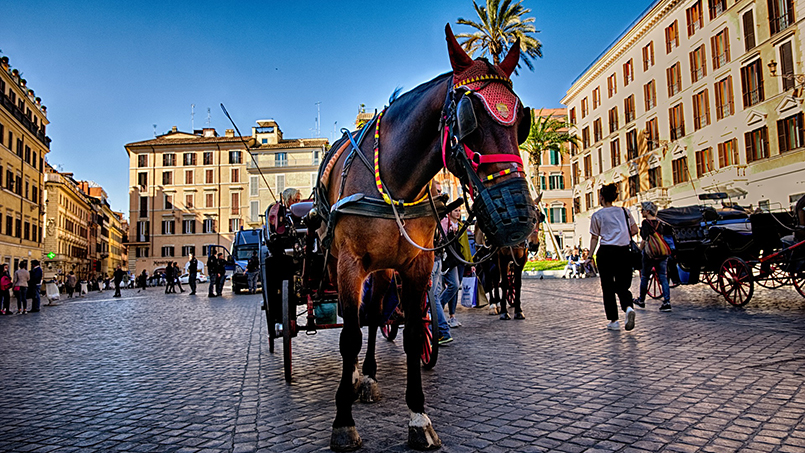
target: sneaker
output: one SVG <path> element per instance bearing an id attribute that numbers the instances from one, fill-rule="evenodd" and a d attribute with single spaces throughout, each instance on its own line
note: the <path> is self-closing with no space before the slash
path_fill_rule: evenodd
<path id="1" fill-rule="evenodd" d="M 613 330 L 617 331 L 620 330 L 620 326 L 618 321 L 612 321 L 607 325 L 607 329 L 609 330 Z"/>
<path id="2" fill-rule="evenodd" d="M 458 327 L 462 325 L 455 317 L 451 317 L 448 321 L 448 326 L 452 328 L 454 328 Z"/>
<path id="3" fill-rule="evenodd" d="M 627 321 L 624 327 L 626 331 L 630 331 L 634 328 L 635 320 L 635 312 L 633 308 L 629 307 L 626 312 L 627 317 Z"/>
<path id="4" fill-rule="evenodd" d="M 673 311 L 669 302 L 665 302 L 660 306 L 659 311 L 664 312 L 668 312 Z"/>
<path id="5" fill-rule="evenodd" d="M 525 320 L 526 318 L 522 312 L 518 312 L 520 313 L 515 313 L 514 318 L 516 320 Z"/>
<path id="6" fill-rule="evenodd" d="M 641 308 L 645 308 L 645 302 L 640 300 L 639 298 L 635 298 L 634 300 L 633 298 L 633 304 L 638 307 Z"/>
<path id="7" fill-rule="evenodd" d="M 453 338 L 451 337 L 446 337 L 442 336 L 438 341 L 438 344 L 441 345 L 445 345 L 453 341 Z"/>

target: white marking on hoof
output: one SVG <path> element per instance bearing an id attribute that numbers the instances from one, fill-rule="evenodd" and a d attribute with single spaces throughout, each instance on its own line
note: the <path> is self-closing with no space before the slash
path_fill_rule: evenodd
<path id="1" fill-rule="evenodd" d="M 377 382 L 377 381 L 369 376 L 363 376 L 360 387 L 360 401 L 363 403 L 372 403 L 380 400 L 381 396 Z"/>
<path id="2" fill-rule="evenodd" d="M 415 427 L 424 428 L 431 425 L 431 421 L 427 415 L 423 413 L 415 413 L 411 412 L 410 415 L 409 427 Z"/>
<path id="3" fill-rule="evenodd" d="M 409 422 L 409 428 L 408 447 L 418 450 L 433 450 L 441 447 L 441 442 L 438 436 L 432 426 L 429 418 L 423 413 L 411 413 L 411 418 Z"/>

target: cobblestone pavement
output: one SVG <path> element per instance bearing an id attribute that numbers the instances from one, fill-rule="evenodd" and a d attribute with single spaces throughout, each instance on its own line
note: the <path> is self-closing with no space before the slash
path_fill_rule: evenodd
<path id="1" fill-rule="evenodd" d="M 523 292 L 527 321 L 500 321 L 482 309 L 458 309 L 463 326 L 452 331 L 456 341 L 441 350 L 436 369 L 422 372 L 428 412 L 442 440 L 444 452 L 614 451 L 805 452 L 805 300 L 792 289 L 758 290 L 746 309 L 734 309 L 704 285 L 672 289 L 672 313 L 659 313 L 656 300 L 637 313 L 636 328 L 630 332 L 607 332 L 598 280 L 525 280 Z M 334 412 L 334 394 L 339 377 L 338 330 L 323 331 L 314 336 L 300 335 L 294 342 L 294 382 L 289 386 L 283 381 L 281 352 L 269 354 L 260 296 L 166 296 L 156 287 L 145 294 L 128 289 L 123 299 L 112 299 L 110 291 L 44 308 L 41 313 L 0 317 L 0 396 L 0 452 L 177 451 L 181 452 L 326 451 Z M 379 339 L 379 379 L 384 399 L 372 405 L 355 403 L 354 413 L 366 452 L 406 451 L 408 413 L 404 402 L 405 376 L 402 342 Z"/>

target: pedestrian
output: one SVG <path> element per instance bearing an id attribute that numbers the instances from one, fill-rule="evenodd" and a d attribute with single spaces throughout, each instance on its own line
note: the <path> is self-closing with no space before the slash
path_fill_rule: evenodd
<path id="1" fill-rule="evenodd" d="M 208 297 L 217 297 L 215 291 L 217 286 L 218 270 L 218 260 L 214 254 L 214 249 L 210 248 L 210 255 L 207 262 L 207 267 L 209 275 L 209 292 Z"/>
<path id="2" fill-rule="evenodd" d="M 13 285 L 13 281 L 9 273 L 9 266 L 7 263 L 3 263 L 0 272 L 0 314 L 4 315 L 8 315 L 12 314 L 10 307 L 10 302 L 11 298 L 10 291 Z"/>
<path id="3" fill-rule="evenodd" d="M 668 255 L 657 257 L 650 256 L 646 246 L 648 238 L 655 232 L 662 236 L 670 234 L 666 229 L 666 225 L 656 217 L 658 209 L 654 202 L 647 201 L 641 203 L 641 213 L 643 218 L 640 229 L 642 256 L 642 266 L 640 276 L 640 293 L 638 298 L 633 303 L 639 307 L 645 308 L 645 299 L 647 292 L 649 280 L 653 269 L 655 270 L 662 289 L 663 297 L 663 302 L 659 309 L 661 312 L 671 312 L 670 297 L 670 292 L 667 274 L 667 267 Z"/>
<path id="4" fill-rule="evenodd" d="M 603 207 L 592 215 L 590 226 L 591 239 L 590 250 L 594 252 L 598 246 L 597 259 L 606 315 L 609 322 L 607 329 L 612 330 L 620 330 L 619 318 L 616 300 L 616 294 L 620 302 L 621 309 L 626 312 L 627 319 L 624 330 L 633 330 L 635 323 L 635 314 L 630 288 L 633 270 L 631 264 L 629 247 L 632 236 L 638 233 L 638 227 L 626 208 L 613 206 L 613 202 L 618 199 L 618 190 L 616 184 L 603 185 L 599 195 Z"/>
<path id="5" fill-rule="evenodd" d="M 26 299 L 28 283 L 30 279 L 30 275 L 27 269 L 28 264 L 26 260 L 19 263 L 19 268 L 15 271 L 13 281 L 12 283 L 17 301 L 17 314 L 27 314 L 27 299 Z"/>
<path id="6" fill-rule="evenodd" d="M 434 254 L 434 262 L 431 275 L 431 281 L 432 291 L 428 291 L 428 297 L 432 296 L 438 300 L 442 292 L 442 267 L 444 250 L 437 250 Z M 439 336 L 438 341 L 439 345 L 445 345 L 453 341 L 451 330 L 444 312 L 443 306 L 439 306 L 441 307 L 436 314 L 438 322 Z M 431 187 L 431 195 L 436 199 L 442 201 L 441 205 L 444 206 L 445 196 L 442 195 L 441 181 L 433 180 Z M 436 239 L 440 238 L 437 232 Z"/>
<path id="7" fill-rule="evenodd" d="M 40 266 L 40 262 L 36 259 L 31 261 L 32 268 L 30 272 L 30 279 L 28 287 L 28 297 L 31 297 L 32 305 L 31 312 L 39 312 L 41 303 L 41 285 L 43 277 L 43 271 Z"/>
<path id="8" fill-rule="evenodd" d="M 70 270 L 65 283 L 67 295 L 68 298 L 72 298 L 77 284 L 78 282 L 73 270 Z"/>
<path id="9" fill-rule="evenodd" d="M 456 319 L 455 315 L 458 299 L 458 292 L 461 287 L 461 281 L 463 276 L 464 264 L 454 256 L 454 253 L 463 259 L 463 250 L 460 244 L 460 237 L 450 244 L 450 249 L 445 249 L 445 257 L 442 264 L 442 274 L 444 277 L 445 288 L 440 296 L 439 300 L 442 307 L 448 306 L 449 314 L 448 325 L 452 328 L 461 326 L 461 323 Z M 460 228 L 459 224 L 461 213 L 460 208 L 456 208 L 447 215 L 442 221 L 442 227 L 447 234 L 446 240 L 450 241 L 458 235 Z"/>
<path id="10" fill-rule="evenodd" d="M 144 269 L 138 277 L 137 280 L 137 286 L 141 289 L 138 289 L 138 293 L 147 289 L 148 276 L 147 271 Z"/>
<path id="11" fill-rule="evenodd" d="M 122 269 L 120 265 L 117 265 L 113 275 L 114 280 L 115 292 L 113 297 L 121 297 L 121 284 L 126 274 Z"/>
<path id="12" fill-rule="evenodd" d="M 217 256 L 217 264 L 218 274 L 216 286 L 217 293 L 218 297 L 222 295 L 222 291 L 226 280 L 226 265 L 227 261 L 223 257 L 223 253 L 219 252 Z"/>
<path id="13" fill-rule="evenodd" d="M 179 287 L 180 293 L 184 292 L 183 288 L 181 285 L 180 276 L 181 278 L 181 271 L 179 267 L 177 262 L 173 262 L 172 265 L 173 267 L 172 274 L 175 285 Z M 175 287 L 172 292 L 175 293 Z"/>
<path id="14" fill-rule="evenodd" d="M 190 257 L 185 267 L 189 274 L 188 282 L 191 290 L 190 295 L 194 295 L 196 294 L 198 265 L 198 261 L 193 254 L 190 254 Z"/>
<path id="15" fill-rule="evenodd" d="M 175 293 L 174 283 L 173 270 L 172 262 L 168 262 L 165 269 L 164 274 L 166 282 L 165 294 Z"/>
<path id="16" fill-rule="evenodd" d="M 253 252 L 251 257 L 248 262 L 246 272 L 249 291 L 252 294 L 256 293 L 256 288 L 258 279 L 260 276 L 260 264 L 257 252 Z"/>

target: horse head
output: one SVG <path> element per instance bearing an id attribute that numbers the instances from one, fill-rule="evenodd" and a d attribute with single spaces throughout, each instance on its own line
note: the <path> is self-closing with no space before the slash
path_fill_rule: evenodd
<path id="1" fill-rule="evenodd" d="M 442 141 L 444 165 L 468 187 L 473 200 L 473 208 L 480 224 L 492 244 L 499 246 L 510 246 L 523 241 L 534 229 L 538 216 L 529 192 L 519 148 L 528 136 L 531 123 L 530 109 L 524 107 L 512 88 L 510 77 L 519 61 L 520 53 L 519 38 L 499 65 L 494 65 L 482 58 L 473 60 L 458 43 L 448 24 L 445 29 L 453 75 L 452 81 L 443 110 L 443 133 Z"/>

